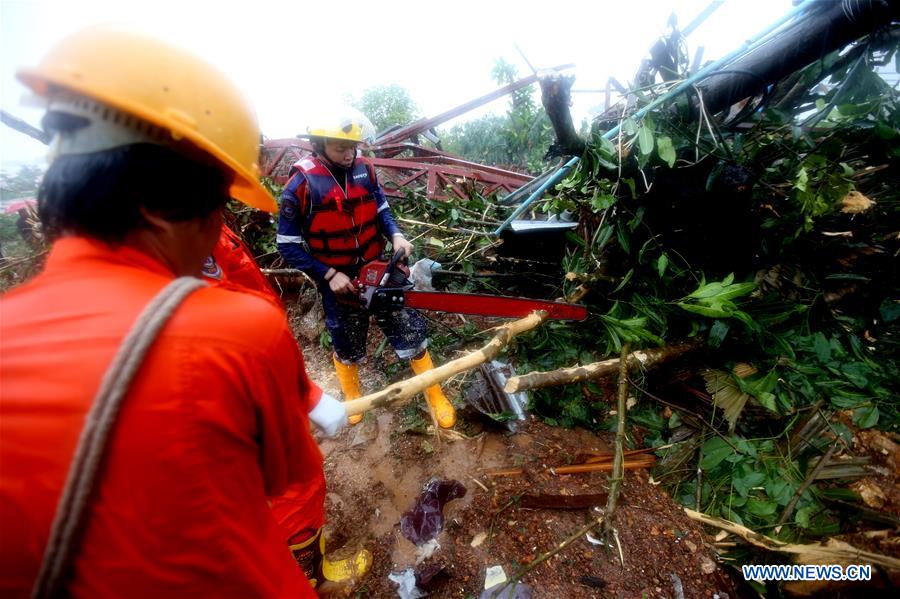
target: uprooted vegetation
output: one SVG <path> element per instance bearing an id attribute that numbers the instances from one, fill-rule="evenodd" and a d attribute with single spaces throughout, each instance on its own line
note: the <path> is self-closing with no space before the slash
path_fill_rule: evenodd
<path id="1" fill-rule="evenodd" d="M 626 343 L 633 350 L 690 346 L 682 357 L 651 370 L 632 368 L 629 377 L 627 447 L 658 447 L 653 475 L 680 504 L 781 540 L 802 541 L 898 525 L 900 494 L 896 485 L 900 382 L 896 259 L 900 246 L 897 164 L 900 157 L 900 101 L 876 70 L 893 59 L 897 45 L 875 44 L 873 36 L 791 74 L 727 114 L 708 114 L 695 91 L 637 120 L 630 116 L 673 84 L 654 84 L 633 91 L 595 123 L 578 166 L 533 208 L 532 216 L 564 215 L 579 224 L 561 240 L 529 249 L 513 236 L 498 238 L 489 233 L 511 213 L 503 198 L 472 196 L 466 201 L 436 202 L 412 195 L 393 208 L 421 255 L 442 263 L 434 283 L 448 289 L 579 300 L 590 307 L 589 321 L 575 325 L 551 322 L 513 341 L 506 354 L 520 373 L 583 365 L 617 357 Z M 548 424 L 600 431 L 615 429 L 614 381 L 591 378 L 551 389 L 532 389 L 530 409 Z M 478 329 L 471 324 L 450 328 L 438 321 L 431 335 L 438 351 L 475 346 Z M 731 558 L 745 564 L 749 549 L 732 549 Z M 616 124 L 622 132 L 610 141 L 601 135 Z M 875 548 L 896 556 L 891 542 Z"/>
<path id="2" fill-rule="evenodd" d="M 616 373 L 623 348 L 671 357 L 654 367 L 638 359 L 628 371 L 626 449 L 656 448 L 651 476 L 681 505 L 782 541 L 802 544 L 840 535 L 857 546 L 898 557 L 895 534 L 873 534 L 879 528 L 895 529 L 900 521 L 900 489 L 897 484 L 900 371 L 900 299 L 896 267 L 900 243 L 898 180 L 900 148 L 900 96 L 877 72 L 896 58 L 896 29 L 887 36 L 872 34 L 770 84 L 763 93 L 714 115 L 705 110 L 702 94 L 694 88 L 638 120 L 633 115 L 686 76 L 683 72 L 663 83 L 645 82 L 594 122 L 577 166 L 532 208 L 532 218 L 565 218 L 578 225 L 557 238 L 522 241 L 523 237 L 490 234 L 512 211 L 508 198 L 482 197 L 473 190 L 467 200 L 432 201 L 412 194 L 392 206 L 419 255 L 440 262 L 434 285 L 454 290 L 567 299 L 588 305 L 591 317 L 578 325 L 550 321 L 510 342 L 505 355 L 521 374 L 612 361 L 580 379 L 559 372 L 532 386 L 530 410 L 548 425 L 602 432 L 616 428 L 615 380 L 596 373 Z M 269 215 L 234 206 L 228 218 L 253 249 L 263 268 L 282 268 Z M 434 317 L 430 339 L 441 363 L 454 357 L 453 350 L 481 345 L 485 337 L 473 318 L 461 325 Z M 725 540 L 726 559 L 738 564 L 752 562 L 749 547 Z M 375 361 L 390 379 L 401 378 L 402 365 L 390 358 Z M 428 422 L 412 409 L 407 429 L 426 429 Z M 502 491 L 515 495 L 516 483 L 503 480 Z M 602 135 L 616 125 L 622 131 L 610 140 Z M 9 277 L 18 264 L 6 264 L 3 271 Z"/>

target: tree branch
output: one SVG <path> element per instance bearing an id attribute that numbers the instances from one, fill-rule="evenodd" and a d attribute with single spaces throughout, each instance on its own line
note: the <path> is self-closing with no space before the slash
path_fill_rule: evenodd
<path id="1" fill-rule="evenodd" d="M 554 74 L 539 79 L 542 93 L 542 103 L 554 129 L 557 140 L 555 146 L 550 149 L 561 155 L 581 155 L 585 148 L 585 142 L 576 133 L 569 108 L 571 95 L 570 91 L 575 79 L 571 76 L 565 76 Z"/>

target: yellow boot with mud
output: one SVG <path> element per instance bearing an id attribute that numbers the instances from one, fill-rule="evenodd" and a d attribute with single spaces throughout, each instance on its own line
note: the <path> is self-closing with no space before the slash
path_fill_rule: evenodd
<path id="1" fill-rule="evenodd" d="M 353 550 L 345 547 L 326 555 L 325 550 L 325 535 L 321 528 L 316 531 L 314 535 L 306 540 L 289 546 L 295 559 L 314 588 L 319 586 L 325 581 L 340 583 L 356 581 L 362 578 L 370 569 L 373 561 L 373 555 L 366 549 Z"/>
<path id="2" fill-rule="evenodd" d="M 345 364 L 333 353 L 333 360 L 338 378 L 344 397 L 344 402 L 361 397 L 361 393 L 359 384 L 358 365 L 354 364 Z M 348 419 L 351 425 L 359 423 L 362 419 L 362 414 L 350 415 Z"/>
<path id="3" fill-rule="evenodd" d="M 425 392 L 426 398 L 437 421 L 439 426 L 446 429 L 453 427 L 456 421 L 456 413 L 454 408 L 443 392 L 440 386 L 436 384 L 426 389 Z M 434 368 L 432 360 L 429 353 L 426 350 L 420 358 L 411 359 L 410 364 L 412 369 L 415 374 L 420 374 Z"/>

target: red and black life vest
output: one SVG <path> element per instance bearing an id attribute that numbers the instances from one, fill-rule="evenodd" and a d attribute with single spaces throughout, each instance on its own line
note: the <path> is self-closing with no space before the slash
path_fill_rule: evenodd
<path id="1" fill-rule="evenodd" d="M 305 176 L 307 183 L 307 199 L 309 207 L 304 236 L 311 254 L 325 264 L 339 269 L 366 263 L 378 257 L 385 246 L 377 224 L 377 201 L 374 195 L 377 185 L 372 167 L 362 159 L 357 158 L 346 174 L 346 193 L 330 171 L 315 156 L 309 156 L 293 166 Z"/>

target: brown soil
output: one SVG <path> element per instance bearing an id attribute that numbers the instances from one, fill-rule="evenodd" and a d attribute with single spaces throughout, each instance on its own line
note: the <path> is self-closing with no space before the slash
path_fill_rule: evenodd
<path id="1" fill-rule="evenodd" d="M 399 523 L 402 513 L 412 508 L 425 483 L 434 478 L 459 480 L 468 490 L 466 496 L 451 502 L 444 508 L 445 528 L 436 538 L 440 547 L 419 565 L 440 564 L 448 576 L 437 578 L 429 597 L 477 597 L 482 592 L 486 567 L 501 565 L 509 577 L 584 525 L 595 511 L 585 509 L 568 511 L 518 508 L 517 500 L 521 493 L 563 495 L 606 493 L 606 473 L 553 476 L 546 467 L 571 463 L 578 453 L 607 450 L 612 439 L 585 431 L 554 428 L 531 418 L 516 435 L 489 429 L 474 436 L 401 433 L 411 414 L 421 422 L 428 419 L 409 408 L 379 409 L 335 439 L 320 439 L 329 491 L 326 501 L 329 547 L 365 546 L 375 555 L 372 571 L 352 588 L 330 589 L 337 596 L 397 597 L 396 586 L 387 576 L 418 564 L 422 551 L 401 535 Z M 717 561 L 709 539 L 643 471 L 627 473 L 616 521 L 624 566 L 619 561 L 618 550 L 591 543 L 585 536 L 525 576 L 523 580 L 533 587 L 535 597 L 690 597 L 735 596 L 733 584 Z M 328 392 L 340 397 L 329 354 L 307 342 L 304 352 L 311 376 Z M 365 365 L 361 374 L 364 386 L 373 391 L 386 383 L 384 375 Z M 503 467 L 523 467 L 525 474 L 513 477 L 489 477 L 484 471 Z M 474 415 L 465 414 L 456 431 L 478 431 Z"/>

